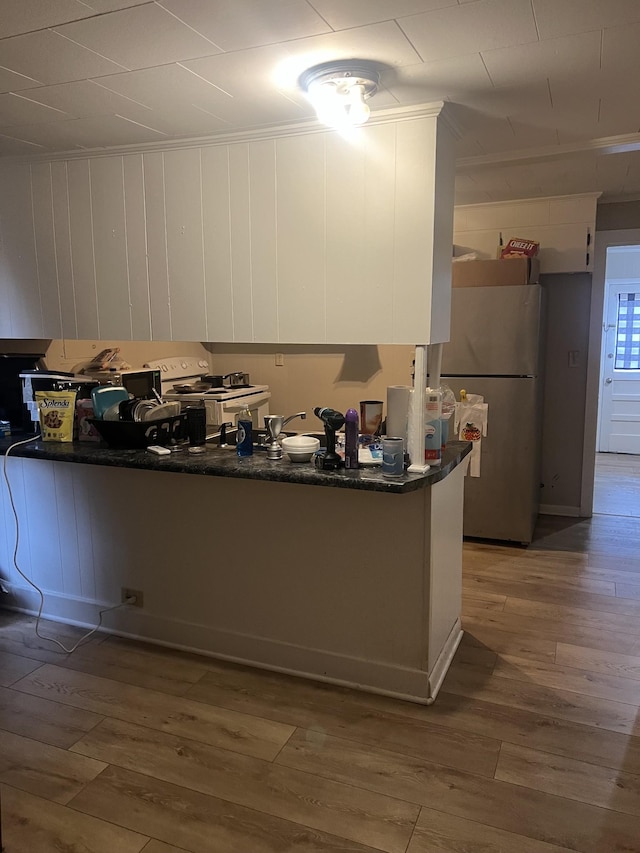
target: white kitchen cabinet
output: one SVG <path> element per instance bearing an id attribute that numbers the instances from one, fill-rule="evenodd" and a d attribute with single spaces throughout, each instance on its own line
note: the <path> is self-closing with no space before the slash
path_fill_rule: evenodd
<path id="1" fill-rule="evenodd" d="M 250 212 L 252 289 L 252 308 L 253 336 L 255 340 L 267 343 L 278 341 L 278 239 L 276 213 L 277 196 L 276 189 L 276 143 L 273 139 L 249 143 L 249 193 L 252 200 Z"/>
<path id="2" fill-rule="evenodd" d="M 131 340 L 131 316 L 129 290 L 122 157 L 104 157 L 90 159 L 91 191 L 91 207 L 96 276 L 96 288 L 101 337 L 112 340 Z M 75 299 L 78 306 L 79 292 Z M 74 206 L 70 197 L 70 207 Z"/>
<path id="3" fill-rule="evenodd" d="M 144 153 L 143 159 L 144 177 L 144 203 L 146 227 L 149 304 L 151 327 L 151 338 L 158 340 L 172 340 L 167 254 L 164 177 L 164 164 L 162 152 Z"/>
<path id="4" fill-rule="evenodd" d="M 276 146 L 277 178 L 277 207 L 276 216 L 278 257 L 277 261 L 278 341 L 308 343 L 324 341 L 326 335 L 325 268 L 325 148 L 326 134 L 313 134 L 277 140 Z"/>
<path id="5" fill-rule="evenodd" d="M 0 260 L 0 291 L 2 298 L 2 308 L 0 312 L 0 333 L 7 337 L 42 337 L 43 322 L 33 228 L 33 217 L 30 170 L 28 164 L 3 169 L 2 174 L 2 190 L 0 194 L 0 226 L 2 237 Z"/>
<path id="6" fill-rule="evenodd" d="M 204 277 L 200 148 L 163 152 L 165 206 L 167 267 L 172 336 L 176 340 L 207 340 Z"/>
<path id="7" fill-rule="evenodd" d="M 51 163 L 53 216 L 55 249 L 55 262 L 57 273 L 62 332 L 62 338 L 79 338 L 75 301 L 75 290 L 72 267 L 71 244 L 67 163 L 62 160 Z"/>
<path id="8" fill-rule="evenodd" d="M 40 336 L 49 332 L 65 338 L 187 340 L 253 343 L 432 343 L 448 340 L 454 168 L 452 134 L 441 116 L 442 103 L 381 113 L 346 138 L 336 131 L 309 124 L 195 145 L 173 146 L 165 150 L 101 153 L 13 167 L 4 171 L 0 222 L 4 241 L 2 286 L 7 297 L 0 330 L 4 336 Z"/>
<path id="9" fill-rule="evenodd" d="M 91 174 L 89 160 L 71 160 L 67 165 L 67 182 L 69 202 L 69 231 L 74 298 L 78 337 L 85 339 L 100 339 L 98 293 L 96 276 L 104 277 L 101 265 L 96 264 L 92 206 L 92 190 L 97 191 L 95 176 Z M 103 320 L 108 328 L 108 314 L 103 311 Z"/>
<path id="10" fill-rule="evenodd" d="M 214 341 L 230 341 L 234 340 L 233 323 L 233 292 L 231 250 L 229 158 L 227 146 L 206 147 L 202 151 L 202 181 L 203 247 L 206 303 L 207 339 Z"/>
<path id="11" fill-rule="evenodd" d="M 151 323 L 149 277 L 147 270 L 147 247 L 145 210 L 143 159 L 141 154 L 132 154 L 123 156 L 126 232 L 126 243 L 131 319 L 131 334 L 133 340 L 151 340 Z"/>
<path id="12" fill-rule="evenodd" d="M 501 233 L 505 244 L 511 238 L 531 239 L 540 243 L 540 273 L 592 272 L 593 267 L 596 208 L 599 193 L 589 193 L 584 195 L 462 206 L 456 207 L 454 221 L 454 241 L 457 254 L 474 250 L 483 258 L 495 258 Z"/>
<path id="13" fill-rule="evenodd" d="M 57 268 L 54 229 L 51 165 L 47 163 L 31 164 L 31 190 L 33 202 L 34 236 L 42 312 L 42 333 L 45 338 L 59 339 L 62 335 L 62 327 Z"/>

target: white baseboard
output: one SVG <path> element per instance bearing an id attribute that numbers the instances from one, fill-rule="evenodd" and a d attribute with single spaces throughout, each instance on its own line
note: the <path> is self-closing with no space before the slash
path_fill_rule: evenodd
<path id="1" fill-rule="evenodd" d="M 430 693 L 429 705 L 434 701 L 441 687 L 463 635 L 460 618 L 458 617 L 437 660 L 429 677 Z"/>
<path id="2" fill-rule="evenodd" d="M 558 516 L 577 517 L 581 517 L 580 507 L 572 506 L 548 505 L 540 505 L 538 514 Z"/>
<path id="3" fill-rule="evenodd" d="M 462 636 L 459 619 L 455 624 L 430 676 L 426 671 L 382 661 L 368 660 L 340 654 L 322 649 L 308 648 L 247 634 L 237 633 L 208 626 L 155 616 L 134 607 L 128 607 L 105 615 L 101 632 L 149 642 L 239 664 L 255 667 L 424 704 L 432 704 L 442 682 Z M 108 605 L 46 591 L 43 618 L 90 629 L 98 622 L 98 609 Z M 13 586 L 14 602 L 7 605 L 8 609 L 36 615 L 40 600 L 33 590 Z"/>

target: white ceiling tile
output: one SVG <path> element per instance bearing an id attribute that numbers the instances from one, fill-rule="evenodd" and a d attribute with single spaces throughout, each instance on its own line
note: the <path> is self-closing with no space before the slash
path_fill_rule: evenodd
<path id="1" fill-rule="evenodd" d="M 10 93 L 0 95 L 0 126 L 4 127 L 14 125 L 56 121 L 69 118 L 68 114 Z"/>
<path id="2" fill-rule="evenodd" d="M 298 77 L 305 70 L 313 65 L 331 60 L 356 58 L 374 61 L 391 67 L 415 64 L 421 60 L 407 39 L 393 23 L 381 23 L 346 31 L 295 40 L 276 46 L 269 46 L 182 62 L 184 66 L 235 96 L 253 96 L 257 93 L 280 89 L 294 96 L 299 94 Z"/>
<path id="3" fill-rule="evenodd" d="M 275 70 L 288 59 L 290 55 L 285 46 L 263 46 L 244 51 L 220 54 L 205 58 L 185 61 L 180 63 L 185 69 L 209 82 L 234 97 L 254 96 L 258 93 L 272 91 L 277 87 L 273 77 Z"/>
<path id="4" fill-rule="evenodd" d="M 52 31 L 44 30 L 39 32 L 14 37 L 0 41 L 0 66 L 40 81 L 44 85 L 84 79 L 105 74 L 110 74 L 123 70 L 121 66 L 79 45 L 73 43 Z"/>
<path id="5" fill-rule="evenodd" d="M 456 155 L 458 158 L 467 157 L 473 157 L 480 156 L 486 153 L 475 138 L 468 134 L 456 141 Z"/>
<path id="6" fill-rule="evenodd" d="M 470 54 L 466 56 L 432 62 L 419 63 L 415 65 L 398 67 L 382 75 L 383 85 L 403 104 L 434 101 L 447 98 L 463 103 L 476 97 L 480 93 L 493 88 L 489 77 L 479 54 Z"/>
<path id="7" fill-rule="evenodd" d="M 569 36 L 528 44 L 515 48 L 508 48 L 485 51 L 482 56 L 492 80 L 496 86 L 518 86 L 530 81 L 554 76 L 559 79 L 570 78 L 577 79 L 580 75 L 597 71 L 600 66 L 600 32 L 591 32 L 573 36 Z"/>
<path id="8" fill-rule="evenodd" d="M 480 190 L 466 190 L 456 191 L 455 196 L 456 204 L 461 205 L 472 205 L 488 203 L 492 200 L 487 192 Z"/>
<path id="9" fill-rule="evenodd" d="M 92 10 L 84 3 L 79 0 L 31 0 L 2 0 L 2 6 L 0 18 L 0 38 L 26 33 L 87 17 L 93 14 Z"/>
<path id="10" fill-rule="evenodd" d="M 126 116 L 130 119 L 172 137 L 181 136 L 193 137 L 201 135 L 209 135 L 230 130 L 228 122 L 214 115 L 187 103 L 182 104 L 174 104 L 161 109 L 145 110 L 140 110 L 137 114 L 132 111 Z"/>
<path id="11" fill-rule="evenodd" d="M 466 108 L 459 108 L 456 112 L 456 118 L 462 128 L 464 136 L 476 140 L 481 150 L 484 154 L 495 151 L 509 150 L 513 144 L 514 132 L 505 118 L 493 118 L 471 111 Z"/>
<path id="12" fill-rule="evenodd" d="M 499 87 L 493 88 L 490 84 L 470 91 L 457 93 L 456 102 L 468 106 L 489 116 L 503 117 L 512 116 L 520 116 L 551 109 L 551 99 L 548 86 L 546 81 L 534 81 L 517 88 L 510 86 Z"/>
<path id="13" fill-rule="evenodd" d="M 16 140 L 12 138 L 4 136 L 0 134 L 0 156 L 30 155 L 37 154 L 43 151 L 43 147 L 35 144 Z"/>
<path id="14" fill-rule="evenodd" d="M 19 91 L 41 85 L 40 81 L 34 79 L 0 67 L 0 92 Z"/>
<path id="15" fill-rule="evenodd" d="M 220 50 L 215 44 L 192 30 L 168 12 L 155 4 L 147 4 L 107 14 L 56 28 L 57 33 L 129 69 L 138 69 L 216 53 Z"/>
<path id="16" fill-rule="evenodd" d="M 627 172 L 625 176 L 627 180 L 631 179 L 640 180 L 640 152 L 634 152 L 629 158 Z"/>
<path id="17" fill-rule="evenodd" d="M 622 104 L 616 100 L 604 98 L 600 103 L 600 110 L 598 124 L 599 129 L 598 136 L 604 137 L 635 133 L 640 132 L 640 104 L 635 98 Z"/>
<path id="18" fill-rule="evenodd" d="M 394 0 L 393 4 L 385 0 L 350 0 L 346 2 L 342 0 L 310 0 L 311 4 L 334 29 L 344 29 L 421 13 L 444 7 L 456 5 L 457 0 Z"/>
<path id="19" fill-rule="evenodd" d="M 640 3 L 636 0 L 563 0 L 532 0 L 536 20 L 541 40 L 560 36 L 619 26 L 623 26 L 633 23 L 640 23 Z"/>
<path id="20" fill-rule="evenodd" d="M 473 126 L 469 133 L 472 138 L 476 139 L 484 151 L 490 153 L 513 151 L 519 149 L 524 149 L 528 150 L 557 144 L 557 136 L 554 128 L 540 127 L 525 121 L 513 119 L 492 118 L 482 115 L 477 115 L 472 117 Z"/>
<path id="21" fill-rule="evenodd" d="M 611 70 L 619 73 L 633 70 L 637 72 L 640 68 L 640 52 L 638 48 L 640 36 L 640 23 L 624 27 L 607 29 L 603 32 L 602 53 L 602 66 L 605 71 Z"/>
<path id="22" fill-rule="evenodd" d="M 115 11 L 139 5 L 143 5 L 150 2 L 150 0 L 82 0 L 82 2 L 96 12 L 103 13 Z"/>
<path id="23" fill-rule="evenodd" d="M 315 114 L 310 104 L 298 104 L 292 101 L 276 92 L 267 98 L 249 99 L 229 99 L 224 103 L 217 106 L 216 115 L 226 121 L 230 127 L 236 126 L 244 128 L 272 124 L 312 119 Z"/>
<path id="24" fill-rule="evenodd" d="M 218 0 L 214 4 L 207 0 L 159 0 L 160 4 L 182 21 L 226 51 L 231 51 L 311 36 L 332 31 L 330 27 L 305 0 L 269 0 L 268 4 L 261 0 Z"/>
<path id="25" fill-rule="evenodd" d="M 538 37 L 531 8 L 530 0 L 477 0 L 476 3 L 454 6 L 400 19 L 399 24 L 419 53 L 423 61 L 430 61 L 506 47 L 512 47 L 536 41 Z"/>
<path id="26" fill-rule="evenodd" d="M 184 103 L 193 104 L 212 111 L 216 104 L 230 100 L 229 94 L 192 73 L 188 69 L 176 64 L 171 64 L 122 74 L 103 77 L 96 81 L 99 85 L 145 106 L 160 109 L 173 104 L 180 105 Z"/>
<path id="27" fill-rule="evenodd" d="M 22 93 L 23 97 L 48 106 L 67 112 L 72 117 L 82 117 L 105 114 L 116 114 L 128 116 L 130 112 L 133 119 L 145 106 L 102 87 L 99 83 L 87 80 L 31 89 Z"/>
<path id="28" fill-rule="evenodd" d="M 4 135 L 37 143 L 53 150 L 70 150 L 77 147 L 94 148 L 156 141 L 166 139 L 167 135 L 157 130 L 148 128 L 116 116 L 95 116 L 50 123 L 42 123 L 2 129 Z"/>
<path id="29" fill-rule="evenodd" d="M 514 133 L 514 143 L 511 150 L 518 149 L 532 149 L 550 146 L 558 144 L 557 133 L 555 127 L 546 127 L 538 125 L 531 120 L 509 117 L 509 123 Z"/>
<path id="30" fill-rule="evenodd" d="M 2 134 L 18 141 L 30 142 L 50 151 L 65 151 L 81 147 L 76 142 L 76 136 L 71 121 L 44 123 L 3 128 Z"/>

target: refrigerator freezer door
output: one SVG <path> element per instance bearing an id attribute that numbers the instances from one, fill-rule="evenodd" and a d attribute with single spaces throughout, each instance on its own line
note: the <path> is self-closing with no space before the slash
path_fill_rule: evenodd
<path id="1" fill-rule="evenodd" d="M 441 380 L 452 388 L 458 400 L 461 387 L 469 392 L 483 395 L 488 405 L 488 435 L 482 439 L 481 460 L 481 474 L 479 478 L 466 476 L 464 502 L 464 536 L 531 543 L 538 512 L 540 488 L 539 427 L 540 423 L 539 384 L 535 378 L 447 377 L 443 375 Z"/>
<path id="2" fill-rule="evenodd" d="M 450 342 L 443 345 L 442 375 L 535 376 L 539 374 L 539 350 L 542 289 L 540 285 L 454 288 L 452 294 Z"/>

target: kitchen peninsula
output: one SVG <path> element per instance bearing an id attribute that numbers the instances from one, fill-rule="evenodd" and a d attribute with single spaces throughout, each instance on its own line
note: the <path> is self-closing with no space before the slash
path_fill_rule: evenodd
<path id="1" fill-rule="evenodd" d="M 372 469 L 353 472 L 319 472 L 311 464 L 269 463 L 261 453 L 244 460 L 219 448 L 196 457 L 181 452 L 162 459 L 143 451 L 118 450 L 92 445 L 39 443 L 14 449 L 7 466 L 19 511 L 29 494 L 29 513 L 22 513 L 18 561 L 27 573 L 47 555 L 47 577 L 37 572 L 46 595 L 45 613 L 58 619 L 93 624 L 96 601 L 107 605 L 120 600 L 122 586 L 144 592 L 144 607 L 115 611 L 105 620 L 109 630 L 241 662 L 427 703 L 434 699 L 461 636 L 460 608 L 463 484 L 470 445 L 452 441 L 439 469 L 388 481 Z M 33 609 L 36 597 L 21 588 L 15 592 L 20 606 Z M 8 497 L 2 490 L 4 518 L 9 518 Z"/>

